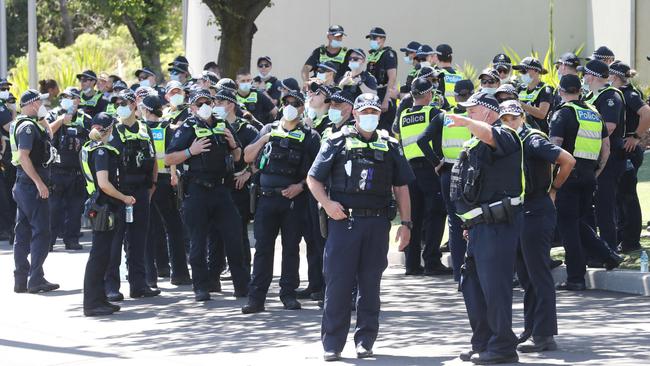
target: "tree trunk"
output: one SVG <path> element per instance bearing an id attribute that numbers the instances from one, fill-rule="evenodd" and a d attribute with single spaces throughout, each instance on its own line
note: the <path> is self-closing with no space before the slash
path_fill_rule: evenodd
<path id="1" fill-rule="evenodd" d="M 162 81 L 162 72 L 160 58 L 160 51 L 156 40 L 155 35 L 151 35 L 143 34 L 135 23 L 132 18 L 124 14 L 123 19 L 138 49 L 142 65 L 150 68 L 157 74 L 157 82 Z"/>
<path id="2" fill-rule="evenodd" d="M 72 24 L 72 21 L 69 15 L 67 4 L 68 0 L 59 0 L 60 9 L 63 28 L 63 39 L 64 43 L 63 46 L 71 46 L 74 42 L 74 36 Z"/>
<path id="3" fill-rule="evenodd" d="M 222 76 L 229 77 L 234 79 L 238 69 L 242 68 L 249 69 L 251 60 L 252 39 L 257 30 L 254 22 L 265 7 L 269 6 L 270 0 L 202 0 L 209 7 L 220 27 L 221 35 L 218 63 L 222 72 Z"/>

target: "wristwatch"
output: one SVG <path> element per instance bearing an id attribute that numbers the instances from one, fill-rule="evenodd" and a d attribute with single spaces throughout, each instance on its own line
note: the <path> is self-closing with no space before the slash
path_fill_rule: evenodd
<path id="1" fill-rule="evenodd" d="M 412 230 L 413 228 L 413 222 L 411 221 L 401 221 L 401 225 L 405 226 L 409 228 L 409 230 Z"/>

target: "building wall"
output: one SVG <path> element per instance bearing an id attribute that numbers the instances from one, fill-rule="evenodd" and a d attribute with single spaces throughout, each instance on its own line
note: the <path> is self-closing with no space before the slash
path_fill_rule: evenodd
<path id="1" fill-rule="evenodd" d="M 363 37 L 372 26 L 381 26 L 388 34 L 386 44 L 398 49 L 413 39 L 434 46 L 440 43 L 449 43 L 454 50 L 454 63 L 462 64 L 467 60 L 479 70 L 487 65 L 505 44 L 524 56 L 534 49 L 543 57 L 548 45 L 548 28 L 549 2 L 544 0 L 493 0 L 489 1 L 467 0 L 444 1 L 436 0 L 274 0 L 271 8 L 265 9 L 256 21 L 258 32 L 254 35 L 251 68 L 255 73 L 255 63 L 258 56 L 267 55 L 273 59 L 275 76 L 300 78 L 300 69 L 313 49 L 326 41 L 326 30 L 330 24 L 342 24 L 348 35 L 344 40 L 346 46 L 368 48 L 368 41 Z M 554 27 L 557 54 L 573 50 L 581 45 L 586 46 L 582 56 L 590 55 L 596 45 L 607 44 L 627 62 L 646 65 L 645 56 L 642 61 L 634 45 L 645 50 L 649 47 L 650 25 L 639 10 L 644 10 L 646 15 L 650 14 L 650 0 L 555 0 Z M 208 26 L 207 22 L 211 17 L 209 10 L 200 0 L 189 0 L 187 52 L 193 71 L 200 71 L 205 62 L 217 59 L 219 43 L 217 39 L 219 32 L 215 25 Z M 403 63 L 400 55 L 398 73 L 400 80 L 404 80 L 410 66 Z M 630 41 L 632 25 L 636 22 L 637 34 L 647 38 Z"/>
<path id="2" fill-rule="evenodd" d="M 646 86 L 650 86 L 650 61 L 648 61 L 646 57 L 650 55 L 650 0 L 636 0 L 635 21 L 635 31 L 633 37 L 635 36 L 635 47 L 634 68 L 636 68 L 639 73 L 637 80 L 638 83 Z"/>

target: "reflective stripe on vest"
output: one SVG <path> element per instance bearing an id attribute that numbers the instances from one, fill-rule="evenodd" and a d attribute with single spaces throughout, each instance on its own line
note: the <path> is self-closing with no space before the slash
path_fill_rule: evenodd
<path id="1" fill-rule="evenodd" d="M 377 140 L 369 143 L 364 142 L 356 138 L 357 137 L 350 136 L 346 138 L 346 150 L 356 149 L 363 148 L 369 148 L 373 150 L 377 150 L 385 152 L 389 150 L 387 142 L 378 135 Z"/>
<path id="2" fill-rule="evenodd" d="M 624 99 L 625 101 L 623 93 L 618 89 L 610 85 L 600 90 L 595 92 L 591 92 L 591 93 L 587 95 L 586 102 L 591 105 L 594 105 L 599 96 L 606 91 L 611 90 L 612 90 L 619 94 L 619 95 L 624 102 Z"/>
<path id="3" fill-rule="evenodd" d="M 246 97 L 243 97 L 238 94 L 236 96 L 237 101 L 242 104 L 253 104 L 257 103 L 258 99 L 258 97 L 257 92 L 253 91 Z"/>
<path id="4" fill-rule="evenodd" d="M 402 145 L 406 159 L 409 160 L 420 157 L 424 157 L 424 154 L 416 143 L 420 135 L 424 132 L 430 121 L 430 113 L 433 107 L 429 106 L 423 106 L 422 108 L 416 111 L 411 111 L 411 109 L 407 109 L 402 112 L 400 116 L 400 141 Z"/>
<path id="5" fill-rule="evenodd" d="M 327 115 L 328 114 L 325 114 L 320 117 L 319 117 L 314 120 L 313 121 L 313 128 L 318 128 L 322 123 Z"/>
<path id="6" fill-rule="evenodd" d="M 305 134 L 302 130 L 298 129 L 290 131 L 285 131 L 281 126 L 277 126 L 279 127 L 275 129 L 272 129 L 270 136 L 271 137 L 276 137 L 293 139 L 299 141 L 297 142 L 301 142 L 305 139 Z"/>
<path id="7" fill-rule="evenodd" d="M 376 52 L 370 52 L 367 57 L 367 63 L 377 63 L 383 54 L 387 49 L 388 48 L 382 48 L 382 49 Z"/>
<path id="8" fill-rule="evenodd" d="M 95 184 L 89 164 L 89 154 L 93 151 L 100 147 L 103 147 L 113 152 L 117 155 L 119 155 L 119 151 L 114 147 L 110 145 L 102 143 L 99 143 L 93 146 L 89 146 L 94 143 L 92 141 L 87 141 L 84 145 L 81 150 L 80 156 L 80 160 L 83 174 L 86 181 L 86 189 L 89 195 L 92 195 L 96 190 Z"/>
<path id="9" fill-rule="evenodd" d="M 441 145 L 444 158 L 444 162 L 453 164 L 457 162 L 464 145 L 472 137 L 471 133 L 467 127 L 447 127 L 453 121 L 445 114 L 443 123 Z M 460 115 L 467 116 L 466 112 Z"/>
<path id="10" fill-rule="evenodd" d="M 541 91 L 546 85 L 542 82 L 539 87 L 535 88 L 533 91 L 529 92 L 527 88 L 525 88 L 519 92 L 518 96 L 520 101 L 524 103 L 533 103 L 538 97 Z"/>
<path id="11" fill-rule="evenodd" d="M 172 112 L 171 108 L 167 108 L 164 112 L 162 117 L 160 117 L 164 120 L 173 120 L 182 113 L 185 109 L 177 109 L 173 111 Z"/>
<path id="12" fill-rule="evenodd" d="M 324 47 L 320 47 L 319 63 L 323 63 L 329 61 L 336 63 L 341 64 L 344 62 L 346 54 L 347 54 L 347 48 L 344 47 L 340 49 L 340 50 L 338 54 L 334 56 L 329 56 L 326 52 L 326 48 Z"/>
<path id="13" fill-rule="evenodd" d="M 15 137 L 19 130 L 20 130 L 26 126 L 28 122 L 33 124 L 38 127 L 42 134 L 46 130 L 39 123 L 35 121 L 31 118 L 25 116 L 18 118 L 10 124 L 9 139 L 10 137 L 10 144 L 12 155 L 11 163 L 15 166 L 20 166 L 20 162 L 19 158 L 17 142 Z"/>
<path id="14" fill-rule="evenodd" d="M 102 96 L 100 93 L 95 93 L 95 95 L 89 99 L 84 99 L 84 95 L 82 93 L 81 97 L 81 101 L 80 106 L 83 107 L 95 107 Z"/>
<path id="15" fill-rule="evenodd" d="M 455 85 L 458 81 L 462 80 L 462 75 L 455 72 L 452 73 L 445 69 L 442 69 L 442 73 L 444 76 L 445 91 L 445 95 L 444 95 L 448 102 L 452 107 L 456 106 L 455 96 L 454 93 Z"/>
<path id="16" fill-rule="evenodd" d="M 107 107 L 105 112 L 111 116 L 115 116 L 116 114 L 116 108 L 114 103 L 109 103 Z"/>
<path id="17" fill-rule="evenodd" d="M 139 121 L 135 121 L 138 123 L 138 132 L 134 133 L 128 130 L 125 124 L 124 132 L 121 128 L 117 128 L 118 135 L 119 135 L 122 142 L 130 141 L 133 140 L 137 140 L 150 141 L 150 137 L 147 130 L 147 126 Z"/>
<path id="18" fill-rule="evenodd" d="M 225 134 L 226 124 L 223 122 L 219 122 L 221 123 L 217 123 L 214 127 L 210 128 L 201 127 L 195 124 L 194 125 L 195 134 L 197 138 L 208 137 L 208 136 L 217 135 L 223 135 Z"/>
<path id="19" fill-rule="evenodd" d="M 588 105 L 589 108 L 584 108 L 570 102 L 565 104 L 566 107 L 572 108 L 575 112 L 579 126 L 575 142 L 573 157 L 591 160 L 597 160 L 600 153 L 602 142 L 602 131 L 603 127 L 602 120 L 598 112 L 593 107 Z"/>
<path id="20" fill-rule="evenodd" d="M 170 173 L 169 167 L 165 165 L 164 161 L 166 148 L 166 128 L 162 127 L 159 123 L 157 128 L 151 128 L 154 146 L 156 153 L 156 157 L 158 168 L 158 173 Z"/>

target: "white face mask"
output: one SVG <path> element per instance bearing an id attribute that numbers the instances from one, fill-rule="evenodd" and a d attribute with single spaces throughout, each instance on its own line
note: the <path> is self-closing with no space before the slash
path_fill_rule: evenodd
<path id="1" fill-rule="evenodd" d="M 343 42 L 335 39 L 332 39 L 330 43 L 330 46 L 333 48 L 341 48 L 343 46 Z"/>
<path id="2" fill-rule="evenodd" d="M 183 104 L 184 100 L 184 96 L 181 94 L 176 94 L 170 97 L 170 104 L 176 107 Z"/>
<path id="3" fill-rule="evenodd" d="M 225 119 L 227 115 L 227 113 L 224 106 L 215 106 L 213 109 L 213 113 L 220 119 Z"/>
<path id="4" fill-rule="evenodd" d="M 125 119 L 131 116 L 132 112 L 130 108 L 127 106 L 118 106 L 116 110 L 116 113 L 120 118 Z"/>
<path id="5" fill-rule="evenodd" d="M 239 90 L 243 92 L 249 92 L 252 87 L 252 83 L 247 82 L 245 83 L 239 83 Z"/>
<path id="6" fill-rule="evenodd" d="M 316 77 L 318 77 L 316 78 L 322 81 L 326 81 L 327 77 L 326 75 L 328 74 L 325 73 L 317 73 Z"/>
<path id="7" fill-rule="evenodd" d="M 342 118 L 342 111 L 337 109 L 331 108 L 330 108 L 328 112 L 328 118 L 334 123 L 338 123 Z"/>
<path id="8" fill-rule="evenodd" d="M 41 105 L 38 110 L 37 114 L 39 118 L 45 118 L 48 114 L 48 112 L 45 106 L 41 104 Z"/>
<path id="9" fill-rule="evenodd" d="M 283 114 L 285 118 L 287 121 L 291 121 L 295 120 L 298 116 L 298 110 L 294 107 L 291 105 L 286 105 L 283 110 Z"/>
<path id="10" fill-rule="evenodd" d="M 524 74 L 520 76 L 520 80 L 523 84 L 527 85 L 531 83 L 532 81 L 532 77 L 528 74 Z"/>
<path id="11" fill-rule="evenodd" d="M 421 69 L 423 67 L 431 67 L 431 63 L 427 61 L 424 61 L 420 62 Z"/>
<path id="12" fill-rule="evenodd" d="M 353 62 L 349 62 L 349 66 L 352 71 L 356 71 L 357 70 L 361 67 L 361 63 L 357 61 Z"/>
<path id="13" fill-rule="evenodd" d="M 492 88 L 485 87 L 481 88 L 481 91 L 489 94 L 494 95 L 496 91 L 497 88 Z"/>
<path id="14" fill-rule="evenodd" d="M 5 100 L 9 98 L 9 91 L 7 90 L 5 91 L 0 91 L 0 99 L 1 99 Z"/>
<path id="15" fill-rule="evenodd" d="M 411 63 L 412 65 L 413 61 L 409 56 L 404 56 L 403 58 L 405 63 L 410 65 Z"/>
<path id="16" fill-rule="evenodd" d="M 373 132 L 377 128 L 379 121 L 379 117 L 378 115 L 370 114 L 366 114 L 364 115 L 359 115 L 359 127 L 363 130 L 367 132 Z"/>
<path id="17" fill-rule="evenodd" d="M 140 84 L 141 87 L 150 87 L 151 85 L 150 81 L 147 79 L 145 79 L 141 81 Z"/>
<path id="18" fill-rule="evenodd" d="M 212 112 L 212 108 L 207 104 L 203 104 L 197 111 L 197 114 L 201 119 L 206 120 L 211 116 Z"/>
<path id="19" fill-rule="evenodd" d="M 72 99 L 68 98 L 62 98 L 60 104 L 61 108 L 67 111 L 70 111 L 71 108 L 73 108 L 74 104 Z"/>
<path id="20" fill-rule="evenodd" d="M 88 94 L 90 94 L 93 90 L 93 88 L 92 87 L 88 87 L 88 88 L 83 89 L 83 93 L 87 95 Z"/>

